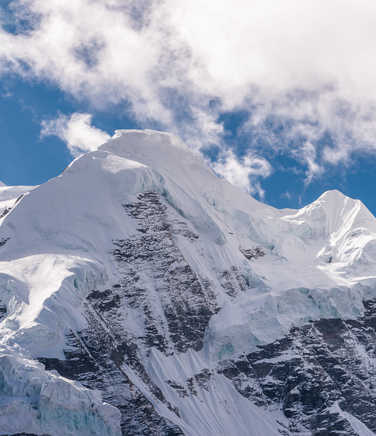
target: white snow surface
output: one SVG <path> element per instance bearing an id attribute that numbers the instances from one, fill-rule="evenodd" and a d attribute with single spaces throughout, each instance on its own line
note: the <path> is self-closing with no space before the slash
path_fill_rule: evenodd
<path id="1" fill-rule="evenodd" d="M 0 186 L 0 208 L 11 207 L 11 211 L 0 220 L 0 252 L 0 301 L 7 306 L 7 315 L 0 325 L 0 371 L 5 372 L 10 387 L 19 372 L 19 379 L 7 398 L 0 400 L 0 432 L 21 432 L 30 427 L 37 435 L 49 431 L 56 434 L 119 434 L 119 416 L 114 408 L 102 403 L 99 396 L 36 365 L 30 359 L 42 356 L 62 359 L 67 327 L 80 329 L 86 325 L 81 313 L 82 301 L 91 290 L 118 283 L 111 253 L 113 239 L 124 239 L 135 232 L 135 222 L 125 215 L 122 204 L 134 201 L 139 192 L 156 191 L 192 226 L 199 236 L 194 248 L 178 238 L 179 248 L 196 273 L 210 281 L 221 309 L 210 321 L 202 352 L 171 358 L 155 352 L 149 364 L 156 381 L 168 372 L 176 373 L 176 379 L 194 374 L 201 362 L 203 367 L 213 367 L 217 361 L 252 349 L 258 344 L 270 342 L 286 334 L 291 326 L 326 317 L 354 318 L 362 314 L 364 298 L 376 296 L 376 220 L 361 201 L 348 198 L 338 191 L 328 191 L 311 204 L 299 210 L 279 210 L 258 201 L 214 174 L 199 154 L 191 151 L 174 136 L 159 131 L 118 131 L 111 140 L 96 151 L 80 156 L 59 176 L 35 188 Z M 203 392 L 195 399 L 181 400 L 182 419 L 178 422 L 188 434 L 225 435 L 273 435 L 277 417 L 253 407 L 224 378 L 218 381 L 216 391 Z M 249 290 L 231 299 L 219 284 L 219 275 L 231 266 L 236 266 L 249 281 Z M 70 401 L 79 401 L 82 420 L 92 404 L 96 405 L 94 422 L 102 430 L 86 433 L 82 430 L 71 433 L 64 429 L 72 425 Z M 43 425 L 37 420 L 35 410 L 23 398 L 30 379 L 38 402 L 49 401 L 49 409 Z M 68 407 L 64 422 L 47 431 L 55 420 L 53 407 L 61 401 Z M 4 415 L 23 411 L 25 419 L 19 419 L 11 431 L 4 423 Z M 266 254 L 248 261 L 240 251 L 258 247 Z M 164 394 L 175 403 L 179 401 L 167 386 Z M 61 387 L 67 394 L 64 401 L 58 392 Z M 219 416 L 225 408 L 229 413 Z"/>
<path id="2" fill-rule="evenodd" d="M 7 186 L 0 181 L 0 223 L 2 218 L 6 211 L 11 210 L 16 203 L 18 198 L 19 199 L 33 189 L 35 188 L 31 186 Z"/>

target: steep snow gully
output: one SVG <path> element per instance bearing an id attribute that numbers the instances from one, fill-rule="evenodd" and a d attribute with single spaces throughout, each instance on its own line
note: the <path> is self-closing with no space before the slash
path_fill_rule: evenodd
<path id="1" fill-rule="evenodd" d="M 38 187 L 0 187 L 0 435 L 150 435 L 173 436 L 374 435 L 376 427 L 376 220 L 362 203 L 333 190 L 323 194 L 318 200 L 299 210 L 277 210 L 258 201 L 216 176 L 201 158 L 170 134 L 152 131 L 120 131 L 97 151 L 80 156 L 59 176 Z"/>

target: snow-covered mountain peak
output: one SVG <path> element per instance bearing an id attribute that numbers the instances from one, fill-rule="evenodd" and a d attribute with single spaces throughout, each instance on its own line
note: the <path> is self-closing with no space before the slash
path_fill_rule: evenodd
<path id="1" fill-rule="evenodd" d="M 174 135 L 169 133 L 150 130 L 118 130 L 111 139 L 100 147 L 99 151 L 106 151 L 118 156 L 135 161 L 139 162 L 149 167 L 162 176 L 164 180 L 168 180 L 188 192 L 198 194 L 204 184 L 213 183 L 216 177 L 207 166 L 204 160 L 200 154 L 186 146 L 179 138 Z"/>
<path id="2" fill-rule="evenodd" d="M 111 139 L 100 147 L 99 150 L 107 151 L 122 157 L 141 162 L 148 165 L 157 170 L 161 167 L 170 169 L 172 172 L 176 166 L 186 167 L 193 161 L 204 163 L 200 155 L 187 147 L 178 137 L 172 134 L 165 132 L 150 130 L 117 130 Z"/>
<path id="3" fill-rule="evenodd" d="M 108 144 L 114 142 L 111 140 L 122 138 L 127 147 L 132 147 L 131 143 L 144 144 L 142 145 L 148 144 L 156 149 L 160 146 L 172 146 L 188 150 L 187 145 L 177 136 L 173 134 L 168 132 L 149 129 L 140 130 L 138 129 L 117 129 L 112 137 L 106 144 L 102 145 L 103 148 L 107 148 L 110 146 Z"/>
<path id="4" fill-rule="evenodd" d="M 322 193 L 317 200 L 323 200 L 336 201 L 340 201 L 348 197 L 339 190 L 337 189 L 330 189 L 332 190 L 328 190 Z"/>
<path id="5" fill-rule="evenodd" d="M 324 193 L 315 201 L 299 210 L 285 214 L 281 219 L 290 225 L 289 231 L 298 237 L 303 243 L 301 247 L 304 253 L 311 252 L 310 257 L 313 262 L 315 270 L 326 274 L 334 283 L 341 284 L 358 283 L 375 276 L 370 265 L 376 260 L 376 252 L 374 246 L 376 239 L 376 219 L 362 202 L 346 196 L 339 191 L 333 190 Z M 299 257 L 304 258 L 307 266 L 307 259 L 298 249 Z"/>
<path id="6" fill-rule="evenodd" d="M 342 218 L 345 213 L 351 208 L 356 207 L 360 209 L 365 207 L 363 203 L 359 200 L 354 199 L 344 195 L 341 191 L 337 190 L 330 190 L 325 192 L 316 200 L 307 207 L 310 209 L 320 208 L 325 211 L 326 215 L 332 218 L 335 216 Z"/>
<path id="7" fill-rule="evenodd" d="M 311 227 L 312 231 L 317 232 L 325 236 L 332 234 L 333 232 L 342 231 L 356 225 L 364 225 L 369 226 L 374 230 L 376 223 L 375 218 L 361 201 L 353 199 L 336 190 L 331 190 L 325 192 L 315 201 L 291 214 L 287 214 L 283 219 L 292 222 L 300 223 Z M 308 233 L 306 237 L 312 237 Z M 320 236 L 316 233 L 315 237 Z"/>
<path id="8" fill-rule="evenodd" d="M 126 434 L 133 434 L 128 425 L 153 425 L 153 434 L 183 434 L 168 427 L 175 425 L 191 436 L 235 434 L 246 436 L 255 421 L 261 429 L 257 434 L 275 434 L 277 425 L 272 415 L 268 418 L 255 406 L 250 407 L 243 391 L 254 396 L 252 375 L 242 373 L 225 365 L 289 333 L 291 327 L 322 319 L 353 319 L 364 314 L 363 300 L 376 297 L 376 220 L 361 202 L 347 197 L 338 191 L 328 191 L 312 203 L 299 210 L 278 210 L 262 203 L 215 175 L 199 154 L 191 150 L 172 134 L 150 131 L 119 131 L 96 151 L 80 156 L 59 176 L 38 187 L 0 187 L 0 358 L 3 348 L 11 356 L 5 376 L 16 386 L 27 391 L 29 372 L 35 383 L 32 399 L 38 398 L 41 383 L 48 387 L 49 399 L 55 398 L 58 375 L 47 375 L 41 365 L 30 368 L 30 359 L 37 359 L 92 388 L 102 389 L 108 400 L 122 411 L 122 424 Z M 95 419 L 86 431 L 95 434 L 119 434 L 119 414 L 75 385 L 71 389 L 64 380 L 62 387 L 75 402 L 82 401 L 82 413 L 72 418 L 68 403 L 64 405 L 69 420 L 85 424 L 91 404 L 95 404 Z M 66 428 L 59 429 L 52 414 L 46 418 L 50 427 L 39 427 L 46 433 L 67 436 Z M 26 399 L 22 406 L 27 408 L 25 415 L 38 431 L 37 407 Z M 22 383 L 12 380 L 12 367 L 19 367 Z M 19 401 L 18 391 L 9 393 L 10 403 Z M 102 425 L 103 433 L 94 433 L 97 425 Z M 228 411 L 222 415 L 216 412 L 224 407 Z"/>

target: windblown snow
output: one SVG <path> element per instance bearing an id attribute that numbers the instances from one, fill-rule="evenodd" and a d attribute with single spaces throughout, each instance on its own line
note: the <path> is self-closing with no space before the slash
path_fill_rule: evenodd
<path id="1" fill-rule="evenodd" d="M 145 353 L 147 371 L 152 382 L 159 387 L 167 401 L 180 411 L 176 414 L 150 392 L 148 387 L 126 364 L 122 369 L 162 416 L 178 426 L 186 435 L 277 435 L 285 419 L 278 408 L 265 409 L 245 399 L 224 376 L 216 374 L 212 386 L 189 396 L 178 395 L 165 381 L 169 379 L 181 382 L 207 368 L 213 369 L 222 361 L 257 349 L 258 345 L 271 343 L 287 334 L 291 327 L 326 318 L 355 319 L 364 313 L 363 300 L 376 298 L 376 220 L 361 201 L 348 198 L 338 191 L 328 191 L 311 204 L 299 210 L 277 210 L 256 200 L 219 177 L 209 169 L 200 155 L 190 150 L 174 136 L 162 132 L 121 130 L 97 151 L 80 156 L 59 176 L 37 187 L 11 187 L 0 185 L 0 307 L 4 310 L 0 325 L 0 434 L 26 433 L 60 435 L 121 435 L 120 411 L 103 401 L 100 391 L 86 389 L 81 383 L 64 378 L 55 371 L 47 371 L 36 359 L 43 358 L 64 360 L 68 331 L 82 331 L 89 325 L 84 313 L 84 303 L 91 290 L 104 290 L 120 282 L 121 272 L 113 261 L 114 241 L 127 240 L 137 233 L 137 221 L 124 212 L 124 205 L 134 203 L 140 193 L 156 192 L 175 221 L 184 221 L 185 231 L 195 236 L 193 242 L 179 234 L 172 238 L 178 250 L 195 275 L 212 290 L 211 303 L 216 306 L 205 330 L 202 349 L 189 349 L 165 354 L 154 348 Z M 134 337 L 140 337 L 145 327 L 137 309 L 128 308 L 123 327 Z M 144 287 L 153 297 L 156 312 L 161 304 L 153 284 L 145 280 Z M 351 424 L 366 435 L 373 433 L 353 417 Z M 234 275 L 240 276 L 245 286 L 230 282 Z"/>

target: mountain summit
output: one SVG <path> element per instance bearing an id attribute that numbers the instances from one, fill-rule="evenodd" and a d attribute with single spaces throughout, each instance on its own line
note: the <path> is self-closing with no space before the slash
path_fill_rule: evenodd
<path id="1" fill-rule="evenodd" d="M 375 352 L 376 278 L 376 220 L 361 202 L 347 197 L 337 191 L 329 191 L 301 210 L 278 210 L 259 202 L 213 174 L 200 155 L 188 149 L 178 138 L 163 132 L 122 130 L 96 151 L 80 156 L 59 176 L 38 187 L 0 187 L 0 434 L 59 435 L 208 435 L 371 435 L 376 429 Z"/>

